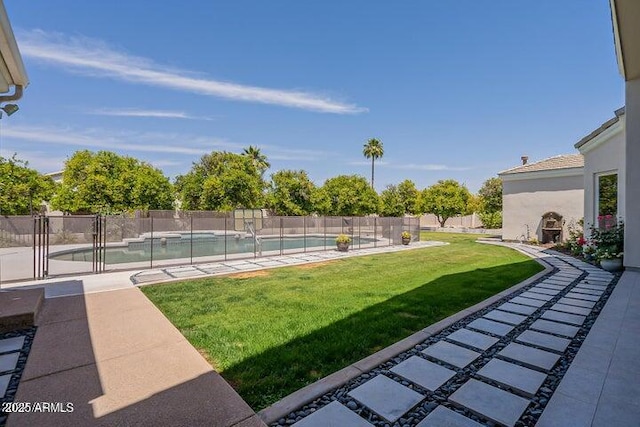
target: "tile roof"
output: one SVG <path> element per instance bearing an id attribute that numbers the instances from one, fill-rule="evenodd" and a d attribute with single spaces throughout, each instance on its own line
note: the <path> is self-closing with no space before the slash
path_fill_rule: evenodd
<path id="1" fill-rule="evenodd" d="M 566 155 L 560 155 L 552 157 L 533 163 L 529 163 L 525 165 L 522 165 L 500 172 L 499 175 L 503 175 L 521 173 L 554 170 L 576 168 L 580 168 L 584 167 L 584 159 L 582 154 L 568 154 Z"/>

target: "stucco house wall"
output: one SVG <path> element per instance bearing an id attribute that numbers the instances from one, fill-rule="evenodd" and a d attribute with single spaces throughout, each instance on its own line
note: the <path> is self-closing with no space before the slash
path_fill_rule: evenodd
<path id="1" fill-rule="evenodd" d="M 575 223 L 583 218 L 584 208 L 584 180 L 581 168 L 576 168 L 569 176 L 550 176 L 544 171 L 527 173 L 527 176 L 502 176 L 503 182 L 503 240 L 525 240 L 529 238 L 535 238 L 542 242 L 542 217 L 545 213 L 554 212 L 562 215 L 564 222 L 562 238 L 567 239 L 567 229 L 571 222 Z M 541 177 L 531 176 L 538 173 Z"/>
<path id="2" fill-rule="evenodd" d="M 584 205 L 585 228 L 597 223 L 597 202 L 598 180 L 601 175 L 614 173 L 618 175 L 617 186 L 617 193 L 618 203 L 617 210 L 619 218 L 625 219 L 626 203 L 626 185 L 625 178 L 626 174 L 625 155 L 626 146 L 625 139 L 625 125 L 624 114 L 619 120 L 612 126 L 594 138 L 576 145 L 584 157 L 584 186 L 585 190 Z"/>

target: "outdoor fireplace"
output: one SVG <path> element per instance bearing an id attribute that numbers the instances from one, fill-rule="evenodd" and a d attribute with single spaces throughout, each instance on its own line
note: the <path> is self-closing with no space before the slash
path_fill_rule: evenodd
<path id="1" fill-rule="evenodd" d="M 542 243 L 559 243 L 562 239 L 563 223 L 562 216 L 555 212 L 548 212 L 542 216 Z"/>

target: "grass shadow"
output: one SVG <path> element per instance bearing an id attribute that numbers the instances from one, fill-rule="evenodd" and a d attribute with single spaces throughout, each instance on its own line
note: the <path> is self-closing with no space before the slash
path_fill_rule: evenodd
<path id="1" fill-rule="evenodd" d="M 510 264 L 445 275 L 425 283 L 412 290 L 392 297 L 315 331 L 246 359 L 229 367 L 222 372 L 223 376 L 255 410 L 262 409 L 290 393 L 378 351 L 444 318 L 486 299 L 540 271 L 542 267 L 532 259 Z"/>

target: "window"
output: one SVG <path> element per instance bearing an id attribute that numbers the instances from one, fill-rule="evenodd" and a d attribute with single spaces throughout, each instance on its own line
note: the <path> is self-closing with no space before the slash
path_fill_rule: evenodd
<path id="1" fill-rule="evenodd" d="M 599 227 L 606 227 L 608 221 L 613 224 L 617 223 L 618 205 L 618 177 L 617 173 L 608 173 L 608 174 L 597 175 L 597 189 L 596 210 Z"/>

